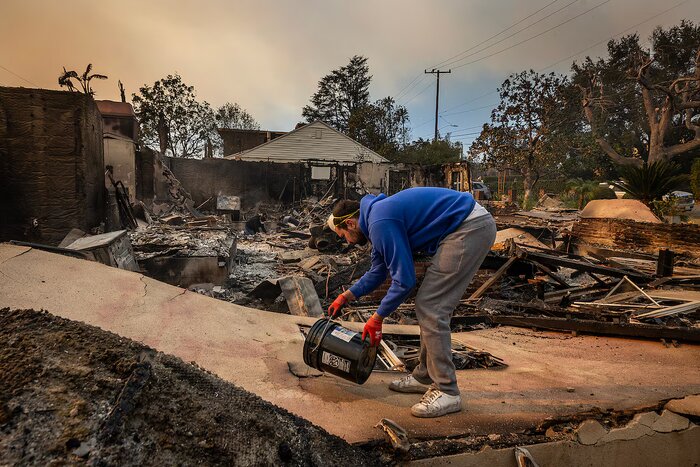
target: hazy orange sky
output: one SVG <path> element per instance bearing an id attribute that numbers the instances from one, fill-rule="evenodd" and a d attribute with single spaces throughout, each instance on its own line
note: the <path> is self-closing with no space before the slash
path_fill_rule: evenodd
<path id="1" fill-rule="evenodd" d="M 638 31 L 645 40 L 656 25 L 675 25 L 683 18 L 700 22 L 700 0 L 512 0 L 412 1 L 408 0 L 224 1 L 74 1 L 0 0 L 0 85 L 58 89 L 57 80 L 63 66 L 81 72 L 87 63 L 93 63 L 95 72 L 108 75 L 109 80 L 95 82 L 96 98 L 119 100 L 117 80 L 124 82 L 129 98 L 139 87 L 176 72 L 197 91 L 198 98 L 215 106 L 234 101 L 249 111 L 264 129 L 289 131 L 301 119 L 301 110 L 317 87 L 317 81 L 329 71 L 343 65 L 355 54 L 367 56 L 373 80 L 370 89 L 372 101 L 390 95 L 409 109 L 413 138 L 432 136 L 436 78 L 422 72 L 474 46 L 520 21 L 525 20 L 483 45 L 466 52 L 467 58 L 444 66 L 453 73 L 441 77 L 440 128 L 467 144 L 474 138 L 475 127 L 485 122 L 497 97 L 493 92 L 510 73 L 526 70 L 567 72 L 574 59 L 605 54 L 605 42 L 617 33 Z M 497 41 L 503 41 L 484 51 L 477 51 Z"/>

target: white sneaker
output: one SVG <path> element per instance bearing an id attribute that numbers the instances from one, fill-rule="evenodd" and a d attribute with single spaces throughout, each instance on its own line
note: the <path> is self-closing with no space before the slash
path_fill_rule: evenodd
<path id="1" fill-rule="evenodd" d="M 414 416 L 422 418 L 430 418 L 439 417 L 451 413 L 461 411 L 461 399 L 460 395 L 453 396 L 431 387 L 424 395 L 419 403 L 412 405 L 411 412 Z"/>
<path id="2" fill-rule="evenodd" d="M 388 389 L 398 392 L 407 393 L 425 393 L 429 388 L 429 386 L 421 383 L 414 378 L 412 374 L 410 374 L 402 378 L 391 382 Z"/>

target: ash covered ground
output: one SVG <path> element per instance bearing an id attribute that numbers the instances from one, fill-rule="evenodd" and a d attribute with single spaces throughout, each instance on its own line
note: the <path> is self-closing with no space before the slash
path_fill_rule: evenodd
<path id="1" fill-rule="evenodd" d="M 375 465 L 378 459 L 298 417 L 175 357 L 158 352 L 141 344 L 94 327 L 32 310 L 10 310 L 0 309 L 0 458 L 3 465 L 91 464 L 96 465 Z"/>

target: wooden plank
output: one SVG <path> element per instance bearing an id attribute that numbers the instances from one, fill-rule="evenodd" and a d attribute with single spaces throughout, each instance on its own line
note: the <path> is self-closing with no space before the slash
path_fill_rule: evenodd
<path id="1" fill-rule="evenodd" d="M 406 371 L 405 365 L 401 359 L 397 356 L 385 342 L 383 339 L 380 343 L 379 353 L 389 364 L 388 366 L 390 370 L 403 372 Z"/>
<path id="2" fill-rule="evenodd" d="M 700 275 L 676 275 L 678 276 L 663 277 L 655 280 L 648 284 L 651 287 L 657 287 L 665 284 L 670 282 L 674 282 L 695 281 L 700 280 Z"/>
<path id="3" fill-rule="evenodd" d="M 663 308 L 636 315 L 633 316 L 638 319 L 645 318 L 656 318 L 669 316 L 693 312 L 699 308 L 700 308 L 700 301 L 694 301 L 690 302 L 681 304 Z"/>
<path id="4" fill-rule="evenodd" d="M 514 316 L 495 315 L 484 318 L 491 323 L 519 327 L 544 329 L 558 331 L 572 331 L 606 335 L 642 338 L 678 340 L 688 342 L 700 343 L 700 329 L 663 326 L 639 323 L 616 323 L 588 320 L 547 317 Z"/>
<path id="5" fill-rule="evenodd" d="M 605 283 L 589 286 L 572 287 L 568 289 L 561 290 L 545 293 L 544 300 L 547 303 L 552 303 L 559 302 L 561 298 L 567 295 L 571 298 L 575 298 L 594 293 L 603 293 L 613 285 L 613 283 Z"/>
<path id="6" fill-rule="evenodd" d="M 657 259 L 656 255 L 645 253 L 633 252 L 616 249 L 616 250 L 597 247 L 587 244 L 582 244 L 576 243 L 572 245 L 574 253 L 581 256 L 594 256 L 594 254 L 603 257 L 626 258 L 647 260 L 655 263 Z"/>
<path id="7" fill-rule="evenodd" d="M 475 300 L 481 297 L 495 282 L 499 280 L 502 276 L 518 258 L 514 256 L 512 256 L 501 267 L 468 298 L 468 300 Z"/>
<path id="8" fill-rule="evenodd" d="M 548 265 L 560 266 L 587 272 L 591 272 L 602 275 L 621 278 L 626 275 L 642 281 L 651 280 L 651 276 L 637 271 L 625 270 L 587 263 L 582 261 L 531 251 L 521 251 L 525 259 L 530 259 Z"/>
<path id="9" fill-rule="evenodd" d="M 536 261 L 530 260 L 535 266 L 558 283 L 567 289 L 571 287 L 566 281 L 557 274 L 547 267 Z"/>

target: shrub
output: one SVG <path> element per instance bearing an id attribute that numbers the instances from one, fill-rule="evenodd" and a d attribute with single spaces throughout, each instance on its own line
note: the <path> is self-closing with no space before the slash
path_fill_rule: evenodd
<path id="1" fill-rule="evenodd" d="M 610 188 L 606 186 L 599 186 L 592 190 L 591 197 L 592 200 L 599 199 L 617 199 L 615 192 Z"/>

